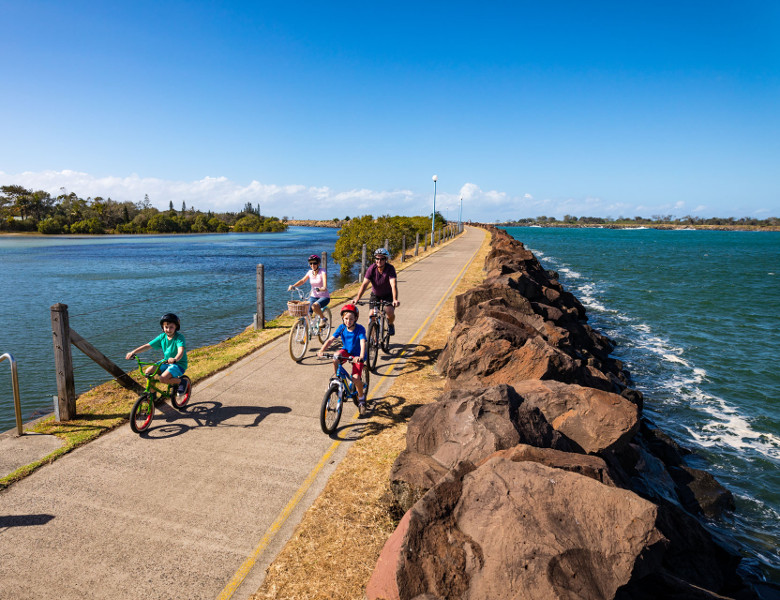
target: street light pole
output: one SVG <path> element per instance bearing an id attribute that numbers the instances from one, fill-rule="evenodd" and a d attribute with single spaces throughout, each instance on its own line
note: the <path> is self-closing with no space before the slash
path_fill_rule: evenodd
<path id="1" fill-rule="evenodd" d="M 438 179 L 437 175 L 434 174 L 432 178 L 434 185 L 433 207 L 432 220 L 432 224 L 431 233 L 432 231 L 431 243 L 433 244 L 434 235 L 435 229 L 435 217 L 436 211 L 435 207 L 436 193 L 436 184 Z"/>
<path id="2" fill-rule="evenodd" d="M 458 219 L 458 232 L 459 234 L 461 230 L 462 212 L 462 195 L 460 198 L 459 212 Z"/>

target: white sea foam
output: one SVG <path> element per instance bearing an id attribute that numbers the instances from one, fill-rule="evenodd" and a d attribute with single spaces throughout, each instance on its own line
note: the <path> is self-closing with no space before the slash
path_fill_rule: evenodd
<path id="1" fill-rule="evenodd" d="M 563 267 L 558 269 L 559 273 L 563 274 L 567 277 L 575 279 L 577 279 L 581 278 L 581 274 L 566 267 Z"/>
<path id="2" fill-rule="evenodd" d="M 622 336 L 628 339 L 627 347 L 650 353 L 665 362 L 663 378 L 653 374 L 644 391 L 649 394 L 649 402 L 653 403 L 653 389 L 658 390 L 663 406 L 694 410 L 697 414 L 696 421 L 703 424 L 698 427 L 684 426 L 693 442 L 704 447 L 726 447 L 742 451 L 756 452 L 772 460 L 780 460 L 780 437 L 755 430 L 749 420 L 722 399 L 705 392 L 700 387 L 707 379 L 707 370 L 692 365 L 684 356 L 684 348 L 676 346 L 668 340 L 654 334 L 650 325 L 644 322 L 635 323 L 632 318 L 606 306 L 600 299 L 598 283 L 584 280 L 581 275 L 554 257 L 544 257 L 547 263 L 573 283 L 573 291 L 587 308 L 597 312 L 604 318 L 613 318 L 621 321 Z M 629 370 L 634 372 L 635 366 L 629 358 L 626 363 Z M 537 257 L 545 255 L 543 253 L 532 250 Z M 638 370 L 645 370 L 636 364 Z M 645 361 L 640 355 L 639 360 Z"/>
<path id="3" fill-rule="evenodd" d="M 691 365 L 683 356 L 684 350 L 673 345 L 669 341 L 654 335 L 645 323 L 633 328 L 637 333 L 636 346 L 658 356 L 670 364 L 664 368 L 666 374 L 663 378 L 649 382 L 650 386 L 663 391 L 664 404 L 670 406 L 684 405 L 698 414 L 697 421 L 703 423 L 698 429 L 686 426 L 691 439 L 703 447 L 728 447 L 740 451 L 751 451 L 773 460 L 780 460 L 780 437 L 768 433 L 755 430 L 747 418 L 721 398 L 710 394 L 701 389 L 700 385 L 706 381 L 707 374 L 706 370 Z"/>

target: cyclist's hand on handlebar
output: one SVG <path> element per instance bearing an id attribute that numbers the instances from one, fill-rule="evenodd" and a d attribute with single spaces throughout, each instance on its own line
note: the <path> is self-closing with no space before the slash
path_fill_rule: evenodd
<path id="1" fill-rule="evenodd" d="M 392 303 L 393 306 L 395 307 L 400 306 L 400 301 L 396 300 L 395 299 Z"/>
<path id="2" fill-rule="evenodd" d="M 356 364 L 359 364 L 364 362 L 362 358 L 358 356 L 354 356 L 356 357 L 353 357 L 352 362 Z"/>
<path id="3" fill-rule="evenodd" d="M 294 288 L 294 286 L 293 285 L 289 285 L 287 289 L 288 291 L 292 291 Z"/>
<path id="4" fill-rule="evenodd" d="M 135 359 L 135 354 L 132 352 L 128 352 L 126 355 L 126 360 L 132 360 L 134 357 Z"/>

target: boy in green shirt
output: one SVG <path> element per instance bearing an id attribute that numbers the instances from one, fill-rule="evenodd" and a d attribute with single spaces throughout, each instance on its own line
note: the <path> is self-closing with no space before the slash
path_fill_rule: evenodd
<path id="1" fill-rule="evenodd" d="M 183 376 L 187 366 L 186 342 L 184 336 L 179 332 L 180 326 L 179 318 L 174 313 L 166 313 L 160 320 L 160 326 L 164 332 L 149 342 L 129 352 L 126 356 L 126 360 L 131 360 L 137 354 L 152 348 L 158 348 L 162 350 L 164 358 L 168 364 L 161 366 L 159 378 L 162 383 L 168 385 L 178 385 L 178 395 L 185 395 L 189 392 L 188 387 L 190 383 L 189 378 Z M 155 367 L 151 366 L 146 369 L 147 374 L 152 372 Z"/>

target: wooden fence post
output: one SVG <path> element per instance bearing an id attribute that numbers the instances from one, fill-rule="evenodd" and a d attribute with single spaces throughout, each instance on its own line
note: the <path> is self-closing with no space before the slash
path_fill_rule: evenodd
<path id="1" fill-rule="evenodd" d="M 364 279 L 366 271 L 366 245 L 365 242 L 362 246 L 361 266 L 359 276 L 359 280 L 361 283 Z"/>
<path id="2" fill-rule="evenodd" d="M 70 333 L 68 311 L 67 305 L 60 303 L 51 306 L 51 317 L 57 387 L 57 396 L 60 418 L 64 421 L 76 419 L 76 402 L 72 356 L 70 345 Z"/>
<path id="3" fill-rule="evenodd" d="M 257 312 L 255 316 L 255 329 L 263 330 L 265 325 L 264 310 L 264 264 L 258 264 L 256 268 L 256 300 Z"/>
<path id="4" fill-rule="evenodd" d="M 414 256 L 417 257 L 419 252 L 419 232 L 416 233 L 415 245 Z"/>
<path id="5" fill-rule="evenodd" d="M 322 270 L 327 273 L 327 268 L 328 264 L 327 263 L 328 255 L 326 251 L 323 251 L 322 254 L 321 260 Z"/>
<path id="6" fill-rule="evenodd" d="M 402 264 L 405 260 L 406 246 L 406 237 L 404 234 L 402 237 L 402 247 L 401 260 Z"/>

